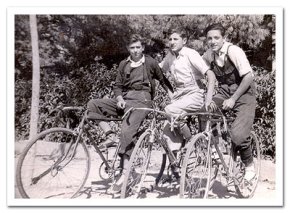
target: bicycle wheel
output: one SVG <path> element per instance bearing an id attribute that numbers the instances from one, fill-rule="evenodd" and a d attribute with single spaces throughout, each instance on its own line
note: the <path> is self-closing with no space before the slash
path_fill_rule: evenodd
<path id="1" fill-rule="evenodd" d="M 73 132 L 74 131 L 64 128 L 53 128 L 42 132 L 30 140 L 30 141 L 19 158 L 16 170 L 16 179 L 18 188 L 20 193 L 23 198 L 74 198 L 82 188 L 87 180 L 90 168 L 90 158 L 87 147 L 82 143 L 78 143 L 75 152 L 73 148 L 77 137 Z"/>
<path id="2" fill-rule="evenodd" d="M 210 142 L 207 137 L 202 133 L 198 133 L 197 135 L 193 136 L 187 145 L 187 150 L 184 159 L 181 171 L 180 192 L 180 198 L 205 198 L 207 197 L 210 185 L 211 173 L 211 153 Z"/>
<path id="3" fill-rule="evenodd" d="M 149 168 L 152 149 L 152 143 L 148 143 L 150 132 L 146 131 L 139 137 L 129 161 L 128 168 L 125 175 L 125 179 L 122 186 L 121 193 L 121 198 L 131 197 L 132 198 L 141 198 L 144 196 L 144 192 L 151 187 L 146 180 L 148 169 Z"/>
<path id="4" fill-rule="evenodd" d="M 252 153 L 253 155 L 253 159 L 255 170 L 256 175 L 252 180 L 248 181 L 244 179 L 245 169 L 244 165 L 241 160 L 239 156 L 237 156 L 237 158 L 235 162 L 234 163 L 235 166 L 233 171 L 234 173 L 234 177 L 236 177 L 235 185 L 236 191 L 239 197 L 242 198 L 250 198 L 253 196 L 258 184 L 260 173 L 261 159 L 260 150 L 260 146 L 259 141 L 257 137 L 254 132 L 251 132 L 250 137 Z"/>

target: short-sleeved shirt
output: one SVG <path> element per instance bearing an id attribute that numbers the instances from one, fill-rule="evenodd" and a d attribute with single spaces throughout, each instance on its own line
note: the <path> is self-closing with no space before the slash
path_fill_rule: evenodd
<path id="1" fill-rule="evenodd" d="M 253 76 L 253 72 L 248 60 L 243 50 L 239 47 L 228 42 L 224 42 L 223 46 L 222 47 L 218 53 L 216 53 L 210 49 L 207 50 L 202 57 L 205 61 L 208 66 L 210 66 L 211 62 L 215 60 L 215 62 L 218 66 L 222 67 L 224 66 L 226 54 L 228 56 L 235 66 L 239 73 L 240 77 L 241 77 L 250 72 L 251 72 Z"/>
<path id="2" fill-rule="evenodd" d="M 178 56 L 176 57 L 172 52 L 168 52 L 168 53 L 161 64 L 162 68 L 165 72 L 170 71 L 172 77 L 177 88 L 180 87 L 195 87 L 199 88 L 199 87 L 196 81 L 202 78 L 205 73 L 209 70 L 209 67 L 204 61 L 197 51 L 187 47 L 183 47 L 180 51 Z"/>

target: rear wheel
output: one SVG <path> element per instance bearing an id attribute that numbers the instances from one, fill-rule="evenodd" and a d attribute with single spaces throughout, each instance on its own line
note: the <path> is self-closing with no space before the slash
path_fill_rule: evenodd
<path id="1" fill-rule="evenodd" d="M 252 180 L 248 181 L 244 179 L 245 171 L 245 167 L 241 160 L 240 159 L 238 155 L 237 159 L 234 163 L 235 167 L 233 168 L 234 170 L 234 177 L 236 177 L 235 187 L 238 195 L 242 198 L 251 198 L 254 194 L 255 191 L 258 184 L 260 173 L 261 159 L 260 150 L 260 146 L 259 141 L 257 137 L 254 132 L 251 132 L 250 137 L 252 151 L 253 157 L 253 161 L 256 175 Z"/>
<path id="2" fill-rule="evenodd" d="M 187 145 L 187 149 L 185 157 L 183 163 L 181 172 L 180 191 L 180 198 L 207 198 L 208 193 L 210 185 L 211 171 L 211 155 L 210 142 L 204 134 L 200 133 L 192 137 L 192 138 Z"/>
<path id="3" fill-rule="evenodd" d="M 150 134 L 150 132 L 146 131 L 141 135 L 136 144 L 132 154 L 129 162 L 127 171 L 125 175 L 125 179 L 122 186 L 121 193 L 121 198 L 131 197 L 132 198 L 142 198 L 145 194 L 145 192 L 151 188 L 150 182 L 146 180 L 147 174 L 149 168 L 152 149 L 153 144 L 148 142 Z"/>
<path id="4" fill-rule="evenodd" d="M 71 198 L 76 197 L 79 192 L 82 188 L 87 180 L 90 168 L 90 158 L 87 147 L 82 143 L 78 143 L 75 152 L 73 148 L 75 144 L 77 136 L 74 135 L 73 131 L 65 128 L 53 128 L 42 132 L 30 140 L 30 141 L 20 156 L 16 170 L 16 180 L 19 191 L 23 198 L 37 198 L 41 199 L 46 198 Z"/>

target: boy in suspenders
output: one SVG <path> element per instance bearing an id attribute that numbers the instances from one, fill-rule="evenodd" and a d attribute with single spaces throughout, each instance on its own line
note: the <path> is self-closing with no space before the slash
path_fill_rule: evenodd
<path id="1" fill-rule="evenodd" d="M 244 178 L 249 181 L 255 177 L 255 169 L 254 169 L 252 152 L 248 138 L 254 121 L 255 115 L 256 100 L 255 95 L 255 86 L 253 80 L 253 72 L 248 60 L 243 50 L 237 46 L 225 41 L 224 36 L 225 30 L 221 24 L 215 24 L 208 26 L 205 32 L 209 49 L 204 53 L 203 58 L 205 61 L 211 68 L 209 72 L 213 72 L 219 84 L 219 88 L 216 95 L 212 99 L 206 106 L 207 110 L 214 111 L 219 107 L 225 110 L 233 110 L 236 116 L 235 120 L 232 124 L 230 132 L 233 143 L 235 144 L 236 150 L 240 152 L 242 161 L 245 165 L 246 169 Z"/>

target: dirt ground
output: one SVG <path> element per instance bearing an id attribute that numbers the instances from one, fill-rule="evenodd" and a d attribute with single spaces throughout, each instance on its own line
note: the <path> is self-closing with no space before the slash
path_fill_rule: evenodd
<path id="1" fill-rule="evenodd" d="M 99 158 L 96 152 L 90 147 L 91 161 L 91 167 L 89 177 L 81 194 L 78 198 L 85 199 L 113 198 L 119 198 L 119 194 L 115 194 L 115 195 L 107 193 L 107 190 L 110 186 L 112 184 L 110 180 L 103 180 L 99 177 L 98 172 L 100 165 L 101 160 Z M 276 194 L 275 183 L 275 169 L 275 165 L 272 161 L 268 160 L 262 160 L 261 165 L 261 173 L 258 186 L 256 190 L 255 194 L 252 199 L 259 199 L 268 200 L 275 199 Z M 150 192 L 146 194 L 146 198 L 156 198 L 160 199 L 165 198 L 179 198 L 179 184 L 170 184 L 166 183 L 161 185 L 159 187 Z M 227 189 L 221 181 L 217 180 L 214 184 L 214 188 L 211 192 L 214 198 L 221 199 L 236 199 L 237 197 L 235 191 L 228 191 Z M 18 157 L 22 150 L 24 145 L 23 143 L 16 143 L 15 152 L 15 166 L 17 162 Z M 152 170 L 158 171 L 158 167 L 157 163 L 161 157 L 161 152 L 157 151 L 153 156 L 157 159 L 155 165 L 154 162 L 151 166 Z M 15 198 L 22 198 L 18 191 L 17 187 L 15 182 Z M 154 172 L 152 172 L 152 182 L 154 179 Z M 76 173 L 82 168 L 76 168 Z"/>

